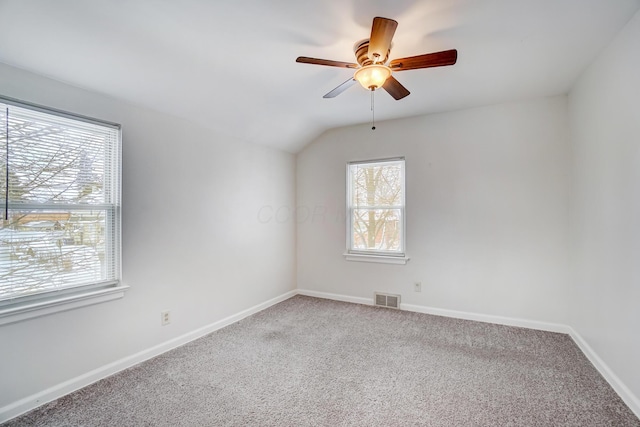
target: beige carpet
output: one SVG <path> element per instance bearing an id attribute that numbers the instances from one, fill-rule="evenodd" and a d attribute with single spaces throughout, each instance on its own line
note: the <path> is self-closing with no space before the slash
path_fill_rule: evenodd
<path id="1" fill-rule="evenodd" d="M 9 422 L 8 426 L 528 426 L 640 426 L 640 422 L 598 373 L 567 335 L 537 331 L 297 296 L 235 324 L 57 400 Z"/>

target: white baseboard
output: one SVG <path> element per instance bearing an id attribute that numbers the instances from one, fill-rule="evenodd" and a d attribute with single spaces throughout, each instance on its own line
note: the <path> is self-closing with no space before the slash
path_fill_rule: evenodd
<path id="1" fill-rule="evenodd" d="M 293 290 L 233 315 L 160 344 L 91 371 L 45 390 L 0 408 L 0 424 L 40 406 L 91 384 L 116 373 L 197 339 L 217 330 L 236 322 L 296 295 L 297 291 Z"/>
<path id="2" fill-rule="evenodd" d="M 426 306 L 401 303 L 400 308 L 406 311 L 416 312 L 460 319 L 470 320 L 532 329 L 570 334 L 571 328 L 568 326 L 531 320 L 498 316 L 467 312 L 444 309 Z M 367 305 L 373 305 L 373 298 L 358 297 L 303 289 L 298 289 L 298 294 L 308 296 L 339 301 L 355 303 Z"/>
<path id="3" fill-rule="evenodd" d="M 460 311 L 410 304 L 401 304 L 401 309 L 403 310 L 460 319 L 518 327 L 553 332 L 569 334 L 570 329 L 567 325 L 536 321 L 535 320 L 515 318 Z"/>
<path id="4" fill-rule="evenodd" d="M 356 297 L 344 295 L 314 291 L 312 290 L 298 289 L 296 294 L 313 297 L 333 300 L 367 305 L 373 305 L 373 298 L 368 298 Z"/>
<path id="5" fill-rule="evenodd" d="M 551 332 L 568 334 L 589 360 L 638 418 L 640 418 L 640 400 L 623 382 L 572 327 L 566 325 L 523 319 L 451 310 L 411 304 L 401 304 L 402 310 L 475 321 L 527 328 Z M 299 289 L 297 294 L 339 301 L 373 305 L 373 299 Z"/>
<path id="6" fill-rule="evenodd" d="M 570 330 L 569 334 L 576 344 L 599 372 L 606 380 L 638 418 L 640 418 L 640 400 L 609 367 L 588 344 L 584 338 L 572 328 L 569 328 Z"/>

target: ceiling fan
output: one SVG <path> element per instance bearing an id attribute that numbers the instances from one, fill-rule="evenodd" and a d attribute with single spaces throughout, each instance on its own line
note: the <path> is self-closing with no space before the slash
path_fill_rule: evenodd
<path id="1" fill-rule="evenodd" d="M 391 48 L 391 42 L 398 24 L 396 20 L 380 17 L 375 17 L 372 24 L 371 37 L 355 44 L 354 51 L 358 63 L 352 63 L 299 56 L 295 62 L 354 69 L 354 76 L 326 94 L 322 98 L 333 98 L 343 92 L 358 81 L 365 89 L 373 91 L 381 87 L 389 93 L 394 99 L 399 100 L 411 94 L 404 86 L 393 77 L 392 72 L 452 65 L 456 63 L 458 53 L 455 49 L 403 58 L 388 61 Z"/>

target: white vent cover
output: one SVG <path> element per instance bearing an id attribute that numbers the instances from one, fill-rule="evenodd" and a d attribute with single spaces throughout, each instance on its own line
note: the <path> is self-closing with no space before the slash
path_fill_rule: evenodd
<path id="1" fill-rule="evenodd" d="M 380 293 L 376 292 L 374 294 L 374 305 L 376 306 L 392 308 L 399 309 L 400 307 L 400 295 Z"/>

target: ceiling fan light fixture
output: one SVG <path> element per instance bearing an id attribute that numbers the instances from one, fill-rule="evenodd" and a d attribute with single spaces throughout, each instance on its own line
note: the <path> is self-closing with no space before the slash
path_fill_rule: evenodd
<path id="1" fill-rule="evenodd" d="M 457 50 L 453 49 L 408 57 L 394 59 L 388 62 L 391 50 L 393 37 L 398 23 L 392 19 L 380 17 L 374 17 L 369 38 L 361 40 L 354 45 L 354 51 L 357 63 L 321 59 L 301 56 L 297 58 L 295 62 L 351 69 L 356 71 L 352 77 L 323 96 L 323 98 L 334 98 L 358 82 L 366 89 L 370 91 L 373 99 L 373 94 L 376 89 L 383 88 L 394 100 L 401 100 L 411 93 L 391 74 L 402 71 L 446 66 L 455 64 L 457 60 Z"/>
<path id="2" fill-rule="evenodd" d="M 391 75 L 392 72 L 390 68 L 386 66 L 378 64 L 372 64 L 360 68 L 355 72 L 354 77 L 366 90 L 375 90 L 382 86 Z"/>

